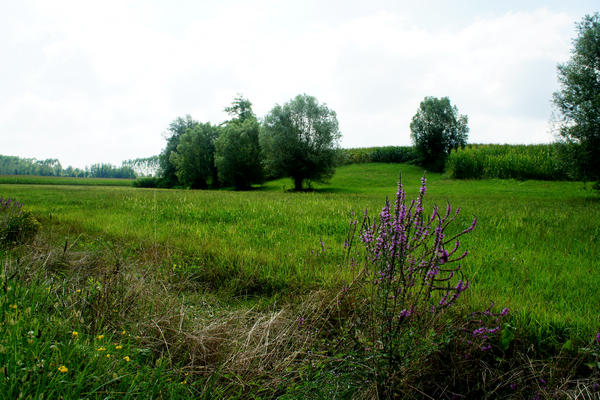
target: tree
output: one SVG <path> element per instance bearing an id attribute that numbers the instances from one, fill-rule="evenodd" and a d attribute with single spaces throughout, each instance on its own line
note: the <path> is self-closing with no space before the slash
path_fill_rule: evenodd
<path id="1" fill-rule="evenodd" d="M 247 99 L 240 95 L 239 95 L 233 100 L 231 107 L 226 107 L 224 111 L 234 118 L 226 122 L 242 122 L 250 118 L 257 119 L 252 109 L 252 103 Z"/>
<path id="2" fill-rule="evenodd" d="M 293 178 L 295 190 L 302 190 L 304 181 L 322 181 L 331 177 L 335 170 L 336 153 L 340 136 L 336 114 L 324 104 L 319 104 L 315 97 L 304 94 L 296 97 L 282 106 L 276 105 L 265 118 L 260 137 L 260 144 L 263 150 L 265 165 L 271 176 L 287 176 Z"/>
<path id="3" fill-rule="evenodd" d="M 468 119 L 466 115 L 459 115 L 457 107 L 452 106 L 448 97 L 444 97 L 440 99 L 433 97 L 426 97 L 421 103 L 418 111 L 413 117 L 410 125 L 412 141 L 419 156 L 419 160 L 422 165 L 433 171 L 442 171 L 447 158 L 451 151 L 466 144 L 469 129 L 467 125 Z"/>
<path id="4" fill-rule="evenodd" d="M 578 36 L 574 39 L 571 59 L 566 63 L 558 65 L 558 77 L 561 87 L 560 91 L 554 93 L 553 101 L 560 114 L 559 125 L 559 134 L 563 139 L 566 146 L 567 163 L 574 167 L 572 173 L 578 179 L 600 180 L 600 14 L 596 13 L 592 16 L 587 15 L 577 25 Z M 600 182 L 596 186 L 600 186 Z"/>
<path id="5" fill-rule="evenodd" d="M 261 183 L 263 179 L 259 141 L 259 124 L 252 110 L 250 101 L 238 96 L 234 101 L 231 107 L 225 109 L 233 118 L 225 123 L 219 136 L 215 143 L 215 164 L 217 168 L 220 182 L 224 185 L 232 185 L 238 190 L 248 189 L 254 183 Z"/>
<path id="6" fill-rule="evenodd" d="M 175 164 L 172 162 L 171 153 L 176 151 L 181 137 L 187 130 L 193 128 L 199 124 L 198 122 L 192 119 L 190 115 L 187 115 L 183 118 L 179 117 L 170 123 L 168 130 L 170 134 L 167 138 L 167 144 L 165 148 L 159 156 L 160 177 L 161 177 L 163 186 L 170 187 L 176 186 L 179 183 Z"/>
<path id="7" fill-rule="evenodd" d="M 195 189 L 206 189 L 209 185 L 213 187 L 218 187 L 218 182 L 217 173 L 214 162 L 215 148 L 215 141 L 218 136 L 218 127 L 213 126 L 209 123 L 201 123 L 189 128 L 178 138 L 178 142 L 176 150 L 170 152 L 170 163 L 174 166 L 177 179 L 180 184 Z"/>

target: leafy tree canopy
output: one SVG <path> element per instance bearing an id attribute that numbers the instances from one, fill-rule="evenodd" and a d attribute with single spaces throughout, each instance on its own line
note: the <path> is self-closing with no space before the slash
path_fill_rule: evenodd
<path id="1" fill-rule="evenodd" d="M 264 179 L 259 142 L 259 124 L 252 110 L 252 105 L 250 101 L 238 95 L 234 100 L 232 106 L 224 109 L 234 118 L 225 123 L 218 138 L 215 143 L 215 163 L 221 184 L 227 186 L 234 186 L 237 190 L 250 188 L 253 183 L 262 183 Z"/>
<path id="2" fill-rule="evenodd" d="M 170 152 L 170 163 L 174 166 L 176 177 L 181 185 L 196 189 L 205 189 L 210 185 L 214 187 L 218 186 L 217 174 L 214 162 L 215 146 L 215 141 L 218 135 L 218 127 L 213 126 L 209 123 L 199 123 L 188 129 L 179 137 L 176 150 Z"/>
<path id="3" fill-rule="evenodd" d="M 445 162 L 451 150 L 466 145 L 468 133 L 468 119 L 466 115 L 460 115 L 456 106 L 452 106 L 448 97 L 444 97 L 440 99 L 433 97 L 426 97 L 420 104 L 418 111 L 413 117 L 410 125 L 412 141 L 418 154 L 420 163 L 424 166 L 434 171 L 439 171 L 443 170 Z"/>
<path id="4" fill-rule="evenodd" d="M 320 181 L 330 178 L 333 174 L 335 169 L 336 153 L 341 135 L 339 131 L 336 113 L 324 104 L 319 104 L 315 97 L 304 94 L 296 97 L 282 106 L 277 104 L 265 118 L 260 138 L 260 143 L 263 150 L 266 168 L 271 176 L 287 176 L 293 178 L 295 190 L 301 190 L 305 181 Z"/>
<path id="5" fill-rule="evenodd" d="M 181 137 L 187 130 L 196 127 L 200 123 L 192 119 L 190 115 L 186 115 L 185 118 L 179 117 L 170 123 L 167 134 L 167 143 L 165 148 L 159 156 L 160 175 L 163 181 L 163 185 L 167 187 L 175 186 L 179 183 L 175 164 L 172 161 L 171 153 L 176 151 Z"/>
<path id="6" fill-rule="evenodd" d="M 560 115 L 559 126 L 559 133 L 567 145 L 566 153 L 573 168 L 573 174 L 578 178 L 596 180 L 600 180 L 600 14 L 587 15 L 577 25 L 578 36 L 574 39 L 571 59 L 566 63 L 558 65 L 558 78 L 562 88 L 553 94 L 553 101 Z"/>

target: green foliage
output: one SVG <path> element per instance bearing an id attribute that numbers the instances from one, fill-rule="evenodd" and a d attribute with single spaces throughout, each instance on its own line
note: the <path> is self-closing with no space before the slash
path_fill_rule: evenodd
<path id="1" fill-rule="evenodd" d="M 21 203 L 9 199 L 5 201 L 0 197 L 0 247 L 10 247 L 24 243 L 30 240 L 35 236 L 39 229 L 40 225 L 38 221 L 31 212 L 23 210 Z"/>
<path id="2" fill-rule="evenodd" d="M 178 185 L 177 168 L 172 159 L 171 154 L 177 151 L 177 147 L 181 136 L 189 129 L 196 127 L 199 123 L 192 119 L 190 115 L 186 115 L 185 118 L 179 117 L 170 123 L 168 130 L 167 144 L 159 156 L 160 176 L 163 180 L 166 187 L 172 187 Z"/>
<path id="3" fill-rule="evenodd" d="M 246 99 L 239 97 L 234 100 L 232 106 L 225 109 L 234 118 L 226 123 L 215 143 L 215 165 L 217 169 L 220 183 L 225 186 L 234 186 L 237 190 L 248 189 L 254 183 L 262 183 L 264 179 L 259 142 L 259 124 L 251 109 L 251 103 Z"/>
<path id="4" fill-rule="evenodd" d="M 215 165 L 215 142 L 219 132 L 219 128 L 208 123 L 199 123 L 185 131 L 182 135 L 178 137 L 178 143 L 175 151 L 171 151 L 170 156 L 170 162 L 174 167 L 178 182 L 182 185 L 195 189 L 204 189 L 208 188 L 209 184 L 213 187 L 218 187 L 217 171 Z"/>
<path id="5" fill-rule="evenodd" d="M 340 136 L 336 114 L 324 104 L 319 104 L 315 98 L 304 94 L 297 96 L 292 100 L 282 106 L 276 105 L 265 118 L 260 138 L 260 143 L 264 153 L 264 160 L 268 174 L 273 177 L 291 177 L 294 183 L 295 190 L 302 190 L 304 181 L 323 181 L 334 175 L 336 159 L 336 151 Z"/>
<path id="6" fill-rule="evenodd" d="M 574 46 L 571 59 L 567 63 L 558 65 L 558 76 L 561 86 L 560 91 L 554 93 L 553 98 L 554 103 L 561 116 L 559 123 L 560 134 L 569 148 L 564 154 L 568 160 L 572 161 L 573 175 L 579 179 L 600 181 L 600 13 L 592 15 L 586 15 L 581 22 L 577 24 L 578 36 L 573 42 Z"/>
<path id="7" fill-rule="evenodd" d="M 562 159 L 559 155 L 563 147 L 559 144 L 539 145 L 470 145 L 452 151 L 447 161 L 446 168 L 451 177 L 457 179 L 483 179 L 487 178 L 516 179 L 523 180 L 527 179 L 548 180 L 565 180 L 569 178 L 566 167 L 561 163 Z"/>
<path id="8" fill-rule="evenodd" d="M 414 162 L 417 158 L 417 154 L 414 147 L 410 146 L 386 146 L 382 147 L 377 147 L 357 148 L 343 149 L 340 164 L 365 163 L 381 162 L 388 163 L 407 163 Z"/>
<path id="9" fill-rule="evenodd" d="M 131 166 L 124 163 L 121 167 L 116 167 L 110 164 L 94 164 L 84 169 L 74 168 L 70 166 L 63 169 L 58 159 L 37 160 L 34 158 L 23 158 L 12 156 L 4 156 L 0 155 L 0 175 L 23 175 L 65 177 L 107 178 L 118 178 L 133 179 L 137 176 Z"/>
<path id="10" fill-rule="evenodd" d="M 145 188 L 159 188 L 164 187 L 164 180 L 160 178 L 156 177 L 143 177 L 135 180 L 132 184 L 134 187 Z"/>
<path id="11" fill-rule="evenodd" d="M 249 119 L 257 119 L 252 109 L 252 103 L 247 99 L 239 95 L 233 100 L 231 107 L 226 107 L 224 111 L 234 118 L 230 121 L 226 121 L 226 123 L 237 122 L 241 122 L 245 121 Z"/>
<path id="12" fill-rule="evenodd" d="M 29 175 L 52 176 L 61 176 L 63 172 L 60 162 L 56 159 L 37 160 L 34 158 L 22 158 L 15 156 L 8 156 L 0 155 L 0 175 Z"/>
<path id="13" fill-rule="evenodd" d="M 86 169 L 86 177 L 97 178 L 108 178 L 131 179 L 135 179 L 136 177 L 134 170 L 128 166 L 116 167 L 110 164 L 101 163 L 103 164 L 94 164 L 87 168 Z"/>
<path id="14" fill-rule="evenodd" d="M 444 97 L 440 99 L 433 97 L 426 97 L 420 104 L 419 109 L 412 119 L 410 126 L 412 139 L 421 164 L 432 171 L 442 171 L 446 160 L 452 149 L 456 149 L 465 145 L 467 141 L 467 136 L 469 129 L 467 125 L 468 120 L 466 115 L 460 115 L 456 106 L 452 106 L 448 97 Z"/>

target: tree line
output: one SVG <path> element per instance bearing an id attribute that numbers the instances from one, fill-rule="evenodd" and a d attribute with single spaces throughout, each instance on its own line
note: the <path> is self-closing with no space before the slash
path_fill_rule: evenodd
<path id="1" fill-rule="evenodd" d="M 340 135 L 336 113 L 324 104 L 320 104 L 315 97 L 304 94 L 296 97 L 283 105 L 277 105 L 259 122 L 248 99 L 241 96 L 236 97 L 230 106 L 225 109 L 231 119 L 216 125 L 198 122 L 189 115 L 175 119 L 169 126 L 166 146 L 159 156 L 159 173 L 157 178 L 141 180 L 137 186 L 184 187 L 199 189 L 233 187 L 238 190 L 248 189 L 255 184 L 261 184 L 267 179 L 289 177 L 293 180 L 295 190 L 306 189 L 312 182 L 326 180 L 333 175 L 339 152 Z"/>
<path id="2" fill-rule="evenodd" d="M 58 159 L 52 159 L 38 160 L 34 158 L 23 158 L 16 156 L 10 156 L 0 155 L 0 175 L 26 175 L 49 176 L 75 177 L 86 178 L 115 178 L 134 179 L 137 175 L 133 168 L 125 162 L 120 168 L 107 163 L 99 163 L 88 166 L 82 169 L 69 166 L 64 169 Z"/>

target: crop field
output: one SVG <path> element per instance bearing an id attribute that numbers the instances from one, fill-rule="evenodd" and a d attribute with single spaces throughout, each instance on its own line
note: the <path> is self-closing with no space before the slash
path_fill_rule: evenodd
<path id="1" fill-rule="evenodd" d="M 0 175 L 0 184 L 21 184 L 44 185 L 73 185 L 96 186 L 131 186 L 134 179 L 101 178 L 83 178 L 67 177 L 45 176 L 17 175 Z"/>
<path id="2" fill-rule="evenodd" d="M 323 287 L 333 287 L 352 277 L 345 262 L 343 245 L 352 214 L 361 217 L 365 209 L 375 216 L 386 197 L 393 198 L 399 171 L 409 193 L 416 194 L 422 171 L 415 166 L 392 164 L 365 164 L 341 167 L 328 185 L 316 185 L 314 191 L 305 193 L 286 192 L 292 185 L 289 180 L 272 181 L 259 190 L 246 192 L 139 189 L 119 187 L 41 186 L 18 184 L 0 185 L 0 195 L 15 197 L 43 219 L 59 236 L 73 240 L 79 235 L 120 243 L 132 253 L 143 254 L 160 247 L 170 255 L 162 262 L 176 273 L 190 277 L 216 293 L 253 297 L 294 295 Z M 600 245 L 600 201 L 582 183 L 502 180 L 456 181 L 437 174 L 428 174 L 427 206 L 449 204 L 462 210 L 455 229 L 467 227 L 473 215 L 478 218 L 477 229 L 464 240 L 471 255 L 464 261 L 464 271 L 472 284 L 465 301 L 474 309 L 485 307 L 493 300 L 498 307 L 510 307 L 515 322 L 536 337 L 546 338 L 556 331 L 563 337 L 585 340 L 597 328 L 600 309 Z"/>

